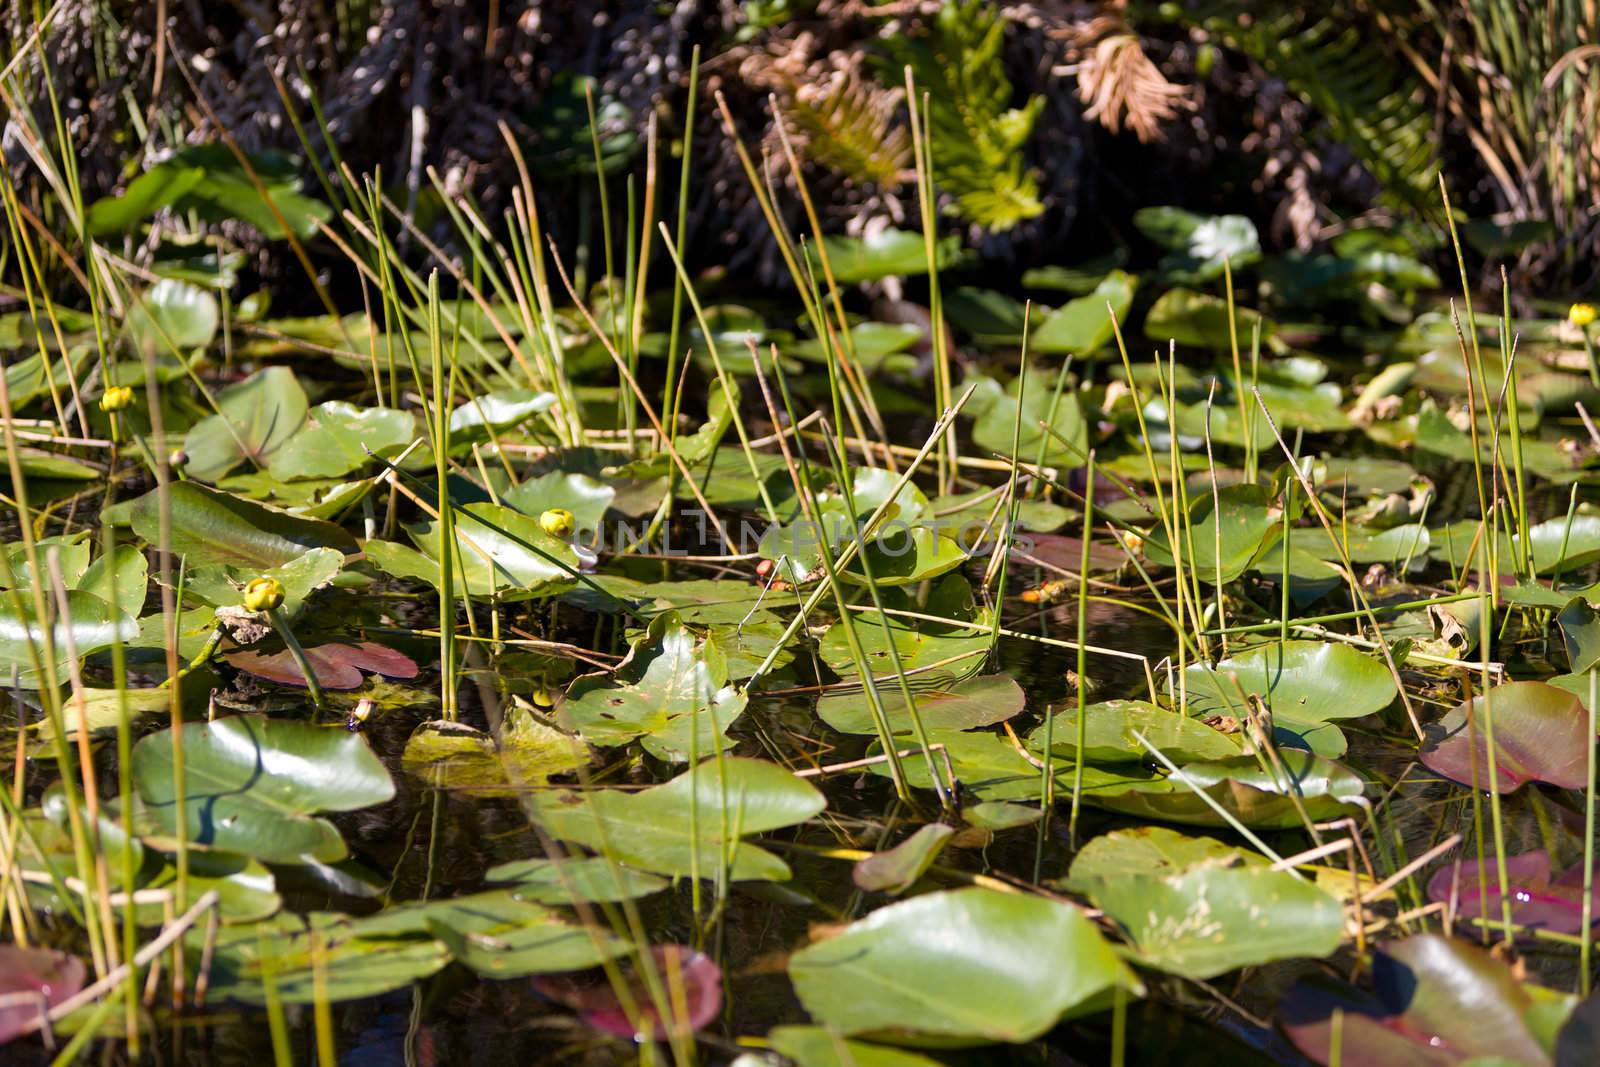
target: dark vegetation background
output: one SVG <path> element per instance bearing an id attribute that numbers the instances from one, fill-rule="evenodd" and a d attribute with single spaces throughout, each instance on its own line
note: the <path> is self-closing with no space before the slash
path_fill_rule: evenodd
<path id="1" fill-rule="evenodd" d="M 1442 265 L 1440 172 L 1460 213 L 1501 227 L 1469 252 L 1474 264 L 1509 254 L 1520 281 L 1558 297 L 1593 287 L 1600 245 L 1600 17 L 1592 0 L 1359 0 L 1355 3 L 910 0 L 206 0 L 62 0 L 47 31 L 48 75 L 77 155 L 85 202 L 106 195 L 183 144 L 214 140 L 222 128 L 247 151 L 280 150 L 300 157 L 308 191 L 316 190 L 305 154 L 373 173 L 447 251 L 456 238 L 426 175 L 434 167 L 447 188 L 469 191 L 492 220 L 508 208 L 517 173 L 499 128 L 505 123 L 529 157 L 545 220 L 566 254 L 594 246 L 599 209 L 582 87 L 592 82 L 615 211 L 624 204 L 627 176 L 642 189 L 646 124 L 656 121 L 662 147 L 657 218 L 673 219 L 691 53 L 700 48 L 704 89 L 695 124 L 689 236 L 693 264 L 777 284 L 782 268 L 711 97 L 720 89 L 745 140 L 769 153 L 774 181 L 793 186 L 775 132 L 772 101 L 786 113 L 827 229 L 857 234 L 917 218 L 902 70 L 909 64 L 929 98 L 933 157 L 946 227 L 1007 272 L 1142 246 L 1130 214 L 1150 203 L 1250 215 L 1270 248 L 1313 249 L 1354 224 L 1405 224 Z M 49 216 L 50 199 L 17 136 L 6 136 L 6 159 L 34 211 Z M 11 0 L 4 16 L 13 48 L 31 33 L 45 5 Z M 17 98 L 48 129 L 48 95 L 32 85 Z M 299 269 L 290 257 L 259 254 L 252 265 L 264 275 Z M 779 198 L 795 231 L 807 229 L 794 189 Z M 285 110 L 286 92 L 306 124 L 304 143 Z"/>

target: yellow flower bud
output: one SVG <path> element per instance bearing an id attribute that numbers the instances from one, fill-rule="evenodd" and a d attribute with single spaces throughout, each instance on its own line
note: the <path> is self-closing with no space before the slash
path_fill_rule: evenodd
<path id="1" fill-rule="evenodd" d="M 1600 313 L 1593 304 L 1585 303 L 1575 303 L 1569 308 L 1568 321 L 1579 328 L 1584 328 L 1595 322 Z"/>
<path id="2" fill-rule="evenodd" d="M 571 535 L 575 527 L 575 517 L 569 510 L 562 508 L 551 508 L 546 510 L 540 515 L 539 522 L 541 528 L 548 534 L 553 537 L 564 539 Z"/>
<path id="3" fill-rule="evenodd" d="M 118 412 L 126 409 L 131 406 L 134 400 L 134 393 L 132 388 L 128 386 L 113 386 L 106 389 L 99 400 L 99 405 L 102 411 L 109 413 Z"/>
<path id="4" fill-rule="evenodd" d="M 251 580 L 246 586 L 244 592 L 244 606 L 248 611 L 255 612 L 270 611 L 280 606 L 284 598 L 284 588 L 277 579 L 263 576 Z"/>

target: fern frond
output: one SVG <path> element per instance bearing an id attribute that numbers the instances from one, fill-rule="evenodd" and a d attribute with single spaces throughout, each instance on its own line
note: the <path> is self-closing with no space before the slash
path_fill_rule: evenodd
<path id="1" fill-rule="evenodd" d="M 932 20 L 926 38 L 888 37 L 881 43 L 894 67 L 884 73 L 886 81 L 899 76 L 901 68 L 910 66 L 918 93 L 928 93 L 931 146 L 936 181 L 955 197 L 953 213 L 996 233 L 1043 212 L 1036 175 L 1025 167 L 1022 152 L 1031 136 L 1044 97 L 1033 97 L 1021 108 L 1010 107 L 1014 91 L 1002 65 L 1005 24 L 997 7 L 980 0 L 956 0 L 946 4 Z"/>
<path id="2" fill-rule="evenodd" d="M 1271 10 L 1249 0 L 1201 0 L 1181 8 L 1176 18 L 1203 29 L 1262 65 L 1325 118 L 1339 139 L 1370 169 L 1388 195 L 1430 217 L 1438 215 L 1433 115 L 1426 103 L 1424 87 L 1402 62 L 1387 63 L 1360 29 L 1331 15 L 1308 20 L 1297 9 Z"/>
<path id="3" fill-rule="evenodd" d="M 891 193 L 900 185 L 902 173 L 911 164 L 911 141 L 906 127 L 893 125 L 902 94 L 899 90 L 884 89 L 862 77 L 853 61 L 833 69 L 821 78 L 795 87 L 789 114 L 801 133 L 802 149 L 810 159 L 853 179 L 870 182 L 886 193 Z"/>

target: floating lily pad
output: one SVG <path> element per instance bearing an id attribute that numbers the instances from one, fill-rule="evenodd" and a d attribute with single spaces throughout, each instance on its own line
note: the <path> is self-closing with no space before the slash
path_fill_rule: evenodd
<path id="1" fill-rule="evenodd" d="M 405 655 L 372 642 L 361 642 L 357 644 L 330 643 L 306 648 L 305 653 L 320 686 L 325 689 L 343 690 L 360 688 L 365 679 L 363 671 L 398 679 L 414 678 L 418 672 L 417 664 Z M 231 665 L 254 676 L 285 685 L 306 687 L 306 679 L 292 654 L 288 650 L 270 654 L 248 651 L 228 653 L 225 657 Z"/>
<path id="2" fill-rule="evenodd" d="M 1595 739 L 1589 732 L 1588 713 L 1574 694 L 1544 682 L 1506 682 L 1459 705 L 1438 722 L 1427 726 L 1419 757 L 1427 768 L 1458 783 L 1503 794 L 1513 792 L 1529 781 L 1538 781 L 1571 789 L 1583 789 L 1587 782 L 1587 757 Z M 1488 732 L 1492 729 L 1496 765 L 1491 776 Z"/>
<path id="3" fill-rule="evenodd" d="M 415 439 L 417 430 L 412 413 L 386 408 L 363 408 L 341 401 L 330 401 L 311 409 L 306 423 L 270 453 L 267 466 L 272 476 L 285 480 L 338 478 L 367 467 L 375 455 L 392 458 Z"/>
<path id="4" fill-rule="evenodd" d="M 1191 538 L 1187 527 L 1181 541 L 1184 565 L 1203 581 L 1212 584 L 1231 582 L 1244 573 L 1281 530 L 1282 507 L 1270 489 L 1252 485 L 1238 485 L 1219 489 L 1215 500 L 1209 491 L 1194 498 L 1190 508 Z M 1175 561 L 1164 533 L 1159 531 L 1146 538 L 1145 553 L 1156 563 L 1169 566 Z"/>
<path id="5" fill-rule="evenodd" d="M 933 863 L 956 830 L 937 822 L 923 826 L 895 847 L 856 862 L 851 878 L 858 888 L 869 891 L 883 891 L 896 895 L 909 889 Z"/>
<path id="6" fill-rule="evenodd" d="M 118 641 L 132 641 L 138 634 L 138 624 L 132 617 L 91 593 L 73 589 L 65 594 L 66 614 L 56 615 L 54 597 L 46 597 L 47 616 L 42 621 L 36 613 L 34 596 L 30 593 L 0 593 L 0 666 L 31 673 L 36 664 L 43 668 L 65 665 L 70 660 L 69 647 L 80 657 L 108 647 Z M 46 638 L 50 643 L 47 656 Z"/>
<path id="7" fill-rule="evenodd" d="M 1489 1062 L 1549 1066 L 1551 1057 L 1534 1032 L 1541 1006 L 1535 999 L 1535 988 L 1519 981 L 1508 966 L 1474 945 L 1436 935 L 1427 934 L 1385 944 L 1374 956 L 1372 996 L 1323 980 L 1297 984 L 1279 1007 L 1279 1022 L 1302 1053 L 1324 1066 L 1335 1062 L 1332 1045 L 1340 1047 L 1337 1061 L 1345 1067 L 1387 1067 L 1394 1064 L 1414 1064 L 1420 1067 Z"/>
<path id="8" fill-rule="evenodd" d="M 1019 455 L 1025 462 L 1033 462 L 1043 447 L 1043 463 L 1061 469 L 1074 469 L 1084 465 L 1088 448 L 1088 426 L 1075 391 L 1065 387 L 1057 397 L 1053 377 L 1031 371 L 1027 376 L 1014 379 L 1003 388 L 991 379 L 980 379 L 976 390 L 965 411 L 977 418 L 972 432 L 975 444 L 991 453 L 1006 457 L 1011 455 L 1013 435 L 1017 435 Z M 1052 432 L 1048 433 L 1041 428 L 1041 423 L 1048 423 Z M 1023 394 L 1019 413 L 1018 394 Z"/>
<path id="9" fill-rule="evenodd" d="M 1388 706 L 1398 693 L 1392 675 L 1383 661 L 1337 642 L 1291 640 L 1258 646 L 1218 662 L 1215 666 L 1193 665 L 1185 671 L 1189 712 L 1193 714 L 1245 717 L 1250 696 L 1262 697 L 1275 719 L 1293 729 L 1372 714 Z"/>
<path id="10" fill-rule="evenodd" d="M 669 883 L 661 877 L 615 864 L 602 857 L 570 857 L 561 859 L 541 858 L 513 861 L 490 868 L 484 877 L 491 883 L 514 883 L 517 898 L 542 904 L 565 905 L 581 902 L 602 902 L 638 899 L 666 888 Z"/>
<path id="11" fill-rule="evenodd" d="M 1009 675 L 998 674 L 968 679 L 950 687 L 929 688 L 914 684 L 912 696 L 924 729 L 944 731 L 972 729 L 993 724 L 1013 717 L 1024 709 L 1025 699 L 1023 691 Z M 817 714 L 824 722 L 843 733 L 876 734 L 878 730 L 870 697 L 864 689 L 830 691 L 817 702 Z M 909 734 L 916 729 L 897 681 L 891 679 L 877 683 L 882 710 L 893 734 Z"/>
<path id="12" fill-rule="evenodd" d="M 708 956 L 682 945 L 658 945 L 648 951 L 660 988 L 670 991 L 668 1004 L 658 1004 L 645 977 L 633 972 L 625 978 L 634 1013 L 629 1013 L 620 995 L 604 977 L 583 982 L 572 978 L 540 979 L 535 984 L 541 993 L 577 1011 L 582 1021 L 606 1033 L 632 1040 L 639 1035 L 658 1040 L 677 1033 L 691 1033 L 709 1025 L 719 1014 L 722 1004 L 722 972 Z"/>
<path id="13" fill-rule="evenodd" d="M 343 859 L 348 851 L 338 830 L 315 812 L 354 810 L 385 802 L 395 795 L 389 775 L 359 734 L 245 715 L 184 725 L 183 745 L 187 838 L 192 846 L 231 852 L 269 862 L 293 864 L 306 857 L 326 862 Z M 132 778 L 156 834 L 169 839 L 177 831 L 172 731 L 146 736 L 133 749 Z"/>
<path id="14" fill-rule="evenodd" d="M 727 684 L 727 669 L 716 644 L 702 642 L 674 616 L 667 615 L 652 623 L 649 641 L 634 648 L 627 662 L 616 675 L 588 675 L 574 682 L 559 710 L 561 725 L 582 734 L 587 741 L 602 746 L 622 745 L 638 737 L 654 756 L 681 763 L 696 753 L 701 759 L 732 744 L 725 731 L 743 711 L 748 699 L 743 691 Z"/>
<path id="15" fill-rule="evenodd" d="M 66 953 L 45 949 L 24 948 L 13 944 L 0 945 L 0 1045 L 35 1029 L 41 1015 L 75 995 L 83 988 L 87 970 L 82 960 Z"/>
<path id="16" fill-rule="evenodd" d="M 948 1042 L 1028 1041 L 1053 1027 L 1064 1016 L 1095 1002 L 1116 987 L 1140 994 L 1142 987 L 1079 908 L 1039 897 L 972 888 L 928 894 L 880 909 L 830 937 L 806 947 L 791 957 L 788 972 L 803 1005 L 815 1019 L 848 1035 L 868 1033 L 931 1036 Z"/>
<path id="17" fill-rule="evenodd" d="M 497 594 L 542 595 L 573 581 L 580 562 L 570 545 L 547 534 L 535 519 L 490 503 L 473 503 L 456 510 L 454 524 L 456 587 L 480 598 Z M 367 552 L 379 566 L 405 577 L 422 577 L 437 587 L 443 537 L 438 520 L 430 520 L 406 527 L 421 553 L 423 574 L 405 568 L 404 547 L 378 541 L 368 541 Z"/>
<path id="18" fill-rule="evenodd" d="M 742 757 L 706 761 L 667 783 L 635 793 L 603 788 L 561 796 L 536 795 L 533 802 L 538 818 L 553 836 L 606 853 L 633 867 L 676 877 L 694 874 L 710 879 L 726 860 L 733 880 L 786 880 L 790 869 L 777 856 L 732 836 L 758 834 L 803 822 L 825 808 L 824 798 L 814 787 L 774 764 Z"/>
<path id="19" fill-rule="evenodd" d="M 329 548 L 348 554 L 359 550 L 353 537 L 332 523 L 292 516 L 228 494 L 185 481 L 170 486 L 171 527 L 170 548 L 176 554 L 187 557 L 190 566 L 207 563 L 232 565 L 262 571 L 294 561 L 312 549 Z M 161 542 L 160 495 L 154 490 L 130 502 L 128 515 L 135 533 L 154 545 Z"/>
<path id="20" fill-rule="evenodd" d="M 1338 901 L 1299 874 L 1259 866 L 1231 867 L 1206 862 L 1176 874 L 1119 875 L 1115 877 L 1073 875 L 1075 884 L 1083 885 L 1090 899 L 1123 927 L 1143 964 L 1189 978 L 1208 979 L 1238 968 L 1294 957 L 1324 958 L 1341 945 L 1345 928 L 1344 912 Z"/>
<path id="21" fill-rule="evenodd" d="M 1113 316 L 1119 321 L 1125 321 L 1137 284 L 1135 277 L 1120 270 L 1113 270 L 1089 293 L 1070 301 L 1045 317 L 1038 325 L 1030 339 L 1030 351 L 1047 354 L 1060 353 L 1092 354 L 1106 346 L 1113 338 Z"/>
<path id="22" fill-rule="evenodd" d="M 1325 821 L 1357 813 L 1366 804 L 1364 781 L 1342 765 L 1307 752 L 1289 749 L 1279 752 L 1287 777 L 1280 777 L 1276 770 L 1264 770 L 1252 755 L 1183 766 L 1179 775 L 1086 787 L 1084 802 L 1126 814 L 1191 825 L 1219 827 L 1230 824 L 1196 794 L 1201 791 L 1244 826 L 1269 828 L 1302 827 L 1301 809 L 1313 821 Z"/>
<path id="23" fill-rule="evenodd" d="M 1144 762 L 1151 758 L 1149 750 L 1138 740 L 1138 733 L 1167 758 L 1179 764 L 1237 756 L 1242 751 L 1239 741 L 1199 720 L 1138 700 L 1116 700 L 1088 705 L 1085 709 L 1085 749 L 1082 759 L 1092 763 Z M 1052 754 L 1069 760 L 1077 758 L 1078 710 L 1074 703 L 1055 714 L 1050 732 Z M 1042 725 L 1026 739 L 1029 749 L 1042 754 L 1046 730 Z"/>
<path id="24" fill-rule="evenodd" d="M 939 1067 L 939 1061 L 919 1053 L 842 1037 L 822 1027 L 789 1025 L 774 1028 L 769 1035 L 772 1048 L 802 1067 Z"/>
<path id="25" fill-rule="evenodd" d="M 504 503 L 522 513 L 536 519 L 549 509 L 560 508 L 572 513 L 577 531 L 599 531 L 604 516 L 616 495 L 616 489 L 585 474 L 552 471 L 525 481 L 501 496 Z"/>
<path id="26" fill-rule="evenodd" d="M 1459 919 L 1484 918 L 1498 923 L 1504 914 L 1502 902 L 1508 903 L 1512 922 L 1532 930 L 1545 930 L 1571 935 L 1583 931 L 1583 892 L 1584 868 L 1581 862 L 1553 878 L 1550 854 L 1543 850 L 1506 857 L 1506 893 L 1502 896 L 1497 860 L 1458 860 L 1437 870 L 1427 883 L 1429 901 L 1452 904 Z M 1600 886 L 1591 906 L 1591 921 L 1600 921 Z"/>
<path id="27" fill-rule="evenodd" d="M 283 367 L 270 367 L 216 394 L 219 412 L 201 421 L 190 430 L 184 442 L 186 475 L 211 483 L 247 461 L 264 470 L 271 456 L 300 432 L 308 411 L 307 396 L 291 370 Z"/>
<path id="28" fill-rule="evenodd" d="M 540 721 L 522 707 L 513 706 L 506 711 L 499 744 L 488 735 L 460 722 L 434 721 L 420 724 L 409 738 L 401 757 L 401 768 L 431 786 L 485 796 L 517 795 L 531 787 L 545 785 L 551 777 L 574 771 L 588 761 L 588 750 L 582 741 Z"/>

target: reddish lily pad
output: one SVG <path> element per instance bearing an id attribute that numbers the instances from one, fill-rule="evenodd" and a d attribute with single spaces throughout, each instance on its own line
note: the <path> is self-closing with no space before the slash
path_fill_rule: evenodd
<path id="1" fill-rule="evenodd" d="M 1337 1026 L 1340 1067 L 1449 1067 L 1481 1059 L 1546 1067 L 1552 1061 L 1535 1036 L 1528 1016 L 1535 1005 L 1536 988 L 1519 983 L 1508 966 L 1474 945 L 1436 935 L 1423 935 L 1386 944 L 1376 953 L 1373 970 L 1374 996 L 1318 979 L 1295 985 L 1279 1008 L 1279 1022 L 1300 1051 L 1317 1063 L 1330 1064 Z"/>
<path id="2" fill-rule="evenodd" d="M 305 649 L 306 655 L 322 688 L 340 690 L 357 689 L 363 684 L 363 671 L 394 679 L 413 679 L 418 673 L 418 665 L 403 653 L 369 642 L 356 644 L 330 643 Z M 305 687 L 305 678 L 291 653 L 286 650 L 272 654 L 244 651 L 229 653 L 225 657 L 231 665 L 252 675 L 278 684 Z"/>
<path id="3" fill-rule="evenodd" d="M 83 962 L 75 956 L 50 950 L 20 948 L 14 945 L 0 945 L 0 1045 L 36 1028 L 40 1015 L 78 993 L 83 986 L 86 972 Z"/>
<path id="4" fill-rule="evenodd" d="M 1575 935 L 1582 930 L 1583 885 L 1584 869 L 1581 862 L 1552 880 L 1551 857 L 1542 849 L 1506 858 L 1507 891 L 1511 899 L 1511 921 L 1524 927 Z M 1502 916 L 1502 896 L 1496 863 L 1491 858 L 1480 865 L 1475 859 L 1446 865 L 1436 872 L 1428 883 L 1429 900 L 1448 903 L 1454 894 L 1458 919 L 1485 917 L 1497 920 Z M 1600 893 L 1591 912 L 1591 920 L 1600 919 Z"/>
<path id="5" fill-rule="evenodd" d="M 643 974 L 632 973 L 627 976 L 630 997 L 639 1014 L 637 1029 L 615 991 L 602 975 L 574 976 L 543 976 L 535 979 L 535 988 L 542 994 L 576 1011 L 584 1022 L 604 1032 L 628 1039 L 641 1035 L 653 1040 L 665 1039 L 670 1033 L 690 1033 L 702 1029 L 718 1016 L 722 1003 L 722 970 L 709 957 L 681 944 L 651 947 L 652 965 L 666 994 L 667 1004 L 657 1006 Z M 661 1009 L 665 1008 L 671 1023 L 670 1029 L 663 1024 Z"/>
<path id="6" fill-rule="evenodd" d="M 1588 736 L 1588 714 L 1575 695 L 1547 683 L 1530 681 L 1501 684 L 1458 706 L 1437 723 L 1427 726 L 1419 758 L 1430 770 L 1459 783 L 1510 794 L 1530 780 L 1570 789 L 1583 789 L 1587 781 L 1586 758 L 1594 739 Z M 1489 728 L 1494 734 L 1495 772 L 1491 783 L 1488 736 Z"/>

